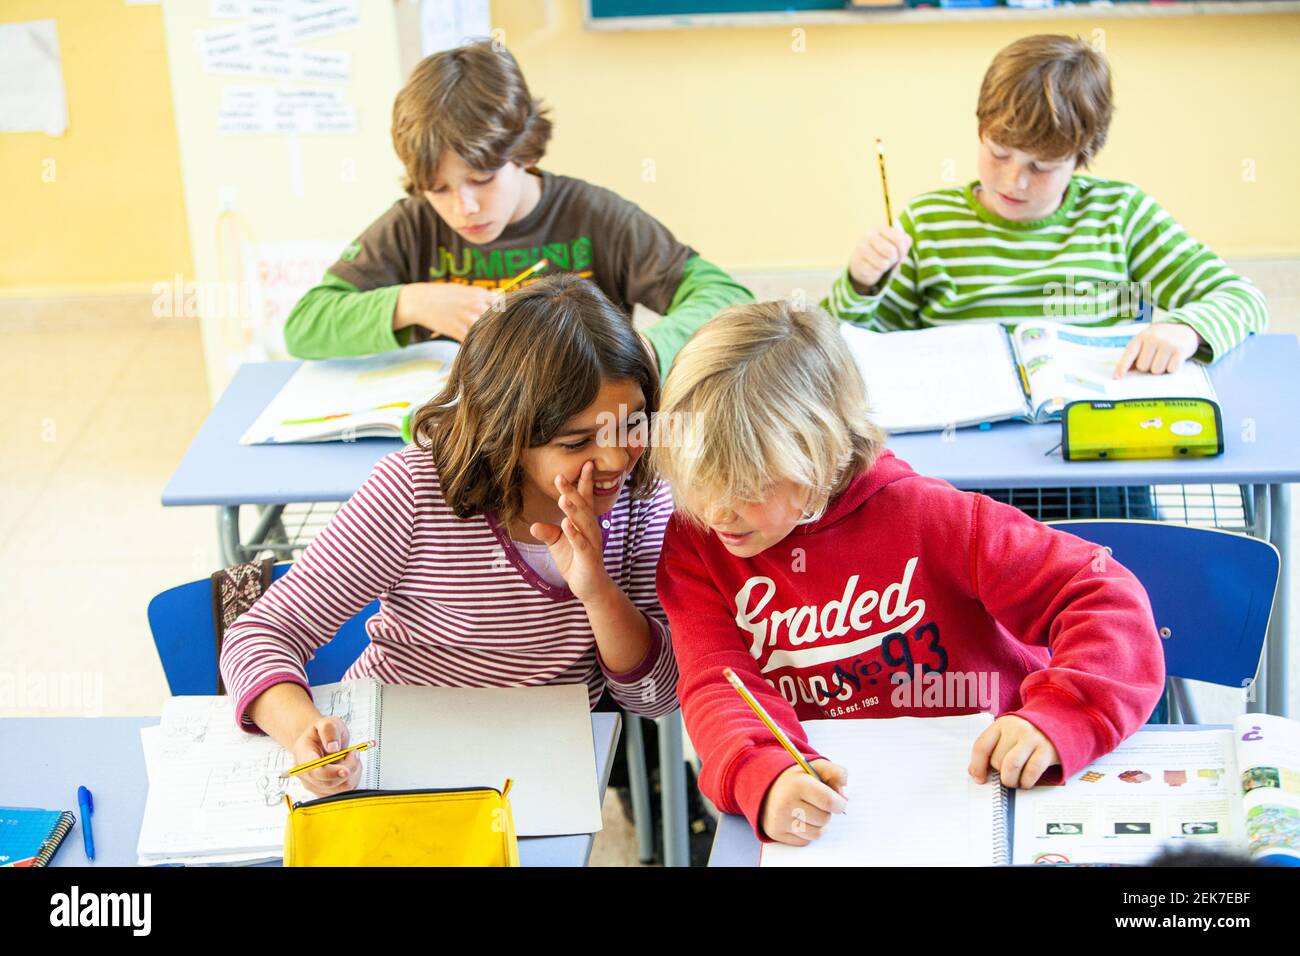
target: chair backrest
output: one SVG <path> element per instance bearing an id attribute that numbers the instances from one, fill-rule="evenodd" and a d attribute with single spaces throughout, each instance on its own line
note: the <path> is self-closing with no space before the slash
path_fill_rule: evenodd
<path id="1" fill-rule="evenodd" d="M 1267 541 L 1236 533 L 1163 522 L 1130 520 L 1067 520 L 1049 524 L 1105 548 L 1143 584 L 1149 596 L 1155 621 L 1163 639 L 1167 676 L 1203 681 L 1241 688 L 1256 675 L 1278 582 L 1280 561 L 1277 549 Z"/>
<path id="2" fill-rule="evenodd" d="M 149 602 L 147 617 L 156 646 L 172 695 L 211 695 L 217 692 L 217 655 L 210 579 L 205 578 L 161 592 Z M 305 666 L 309 683 L 315 685 L 338 681 L 369 641 L 363 623 L 379 609 L 377 600 L 366 607 L 342 626 L 332 640 L 321 648 Z M 277 579 L 290 569 L 290 562 L 274 566 L 273 579 Z"/>

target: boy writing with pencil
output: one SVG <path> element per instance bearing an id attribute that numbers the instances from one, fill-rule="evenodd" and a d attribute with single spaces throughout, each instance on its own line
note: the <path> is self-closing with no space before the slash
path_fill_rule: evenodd
<path id="1" fill-rule="evenodd" d="M 1145 722 L 1164 689 L 1163 654 L 1146 594 L 1134 576 L 1093 544 L 1037 522 L 1014 508 L 918 474 L 883 447 L 883 436 L 868 417 L 864 384 L 836 322 L 817 309 L 799 311 L 785 301 L 734 306 L 704 325 L 683 348 L 667 379 L 653 443 L 655 463 L 671 485 L 677 512 L 666 532 L 657 573 L 658 596 L 671 624 L 684 722 L 703 763 L 699 787 L 721 811 L 744 814 L 762 838 L 799 846 L 817 838 L 847 806 L 845 770 L 810 747 L 800 720 L 957 716 L 988 708 L 997 718 L 973 743 L 968 773 L 981 784 L 995 770 L 1006 787 L 1032 787 L 1052 766 L 1068 777 L 1116 746 Z M 992 687 L 986 702 L 951 690 L 974 681 Z"/>
<path id="2" fill-rule="evenodd" d="M 544 108 L 532 96 L 511 53 L 486 40 L 434 55 L 419 63 L 394 103 L 392 131 L 395 148 L 405 167 L 407 195 L 362 233 L 295 307 L 285 323 L 285 342 L 291 354 L 308 359 L 376 353 L 433 337 L 461 339 L 507 284 L 545 259 L 525 283 L 562 271 L 589 278 L 626 314 L 638 301 L 663 316 L 643 334 L 663 374 L 690 333 L 724 306 L 753 300 L 748 290 L 678 240 L 661 223 L 610 190 L 538 169 L 552 130 Z"/>
<path id="3" fill-rule="evenodd" d="M 963 187 L 926 193 L 914 199 L 894 222 L 872 229 L 860 241 L 822 306 L 837 317 L 890 332 L 971 320 L 1014 322 L 1047 317 L 1078 324 L 1105 325 L 1138 318 L 1142 302 L 1156 305 L 1166 313 L 1132 339 L 1114 370 L 1117 377 L 1132 369 L 1157 374 L 1175 371 L 1190 357 L 1213 361 L 1268 324 L 1263 295 L 1187 232 L 1149 196 L 1132 184 L 1081 174 L 1105 142 L 1112 113 L 1111 81 L 1106 60 L 1079 38 L 1039 34 L 1018 40 L 998 53 L 983 79 L 977 109 L 980 139 L 977 181 Z"/>

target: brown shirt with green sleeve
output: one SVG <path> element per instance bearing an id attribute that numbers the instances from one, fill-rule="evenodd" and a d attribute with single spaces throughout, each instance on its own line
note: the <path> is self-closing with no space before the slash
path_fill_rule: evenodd
<path id="1" fill-rule="evenodd" d="M 592 280 L 628 315 L 638 302 L 665 317 L 645 331 L 658 351 L 663 372 L 690 333 L 722 307 L 753 299 L 749 292 L 676 239 L 666 227 L 632 203 L 609 190 L 577 179 L 541 171 L 542 189 L 538 204 L 527 216 L 507 226 L 496 240 L 479 246 L 466 241 L 440 218 L 423 195 L 399 200 L 347 247 L 318 286 L 300 301 L 286 323 L 285 336 L 290 352 L 304 358 L 369 354 L 431 337 L 427 328 L 393 331 L 392 320 L 400 285 L 424 281 L 472 284 L 496 290 L 543 258 L 549 264 L 524 283 L 558 272 L 573 272 Z"/>

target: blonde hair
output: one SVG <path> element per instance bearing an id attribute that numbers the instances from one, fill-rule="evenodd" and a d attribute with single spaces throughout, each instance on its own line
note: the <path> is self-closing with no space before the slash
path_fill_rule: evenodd
<path id="1" fill-rule="evenodd" d="M 1021 150 L 1041 158 L 1053 160 L 1074 156 L 1080 167 L 1086 167 L 1104 145 L 1113 111 L 1110 75 L 1106 59 L 1079 38 L 1061 35 L 1033 35 L 1016 41 L 997 53 L 982 82 L 977 108 L 980 135 L 1002 146 Z"/>
<path id="2" fill-rule="evenodd" d="M 655 465 L 672 486 L 677 506 L 697 525 L 707 524 L 707 516 L 691 510 L 686 496 L 723 505 L 764 500 L 773 484 L 789 479 L 805 493 L 805 514 L 810 520 L 822 514 L 833 498 L 855 474 L 871 466 L 883 446 L 884 434 L 870 421 L 863 380 L 835 321 L 818 309 L 797 310 L 784 300 L 730 307 L 700 328 L 676 357 L 666 381 L 652 442 Z"/>

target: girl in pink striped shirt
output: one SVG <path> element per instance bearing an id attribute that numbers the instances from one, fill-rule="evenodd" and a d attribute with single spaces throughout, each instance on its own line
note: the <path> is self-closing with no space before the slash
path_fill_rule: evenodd
<path id="1" fill-rule="evenodd" d="M 478 687 L 585 682 L 593 705 L 607 685 L 620 706 L 651 718 L 675 710 L 677 674 L 666 621 L 655 592 L 655 570 L 672 501 L 643 454 L 659 393 L 658 370 L 630 323 L 594 285 L 573 275 L 557 275 L 511 294 L 474 324 L 458 354 L 445 389 L 415 415 L 415 443 L 385 457 L 300 558 L 226 634 L 219 664 L 242 728 L 272 735 L 302 763 L 348 745 L 342 721 L 319 714 L 308 693 L 303 664 L 353 615 L 377 597 L 381 608 L 365 624 L 371 642 L 344 676 L 396 683 Z M 354 787 L 361 767 L 355 755 L 302 776 L 309 790 L 325 796 Z"/>

